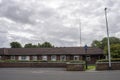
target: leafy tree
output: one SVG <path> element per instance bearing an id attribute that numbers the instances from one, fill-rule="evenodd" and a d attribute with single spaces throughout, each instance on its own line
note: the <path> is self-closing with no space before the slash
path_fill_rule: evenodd
<path id="1" fill-rule="evenodd" d="M 29 44 L 25 44 L 24 47 L 25 48 L 32 48 L 33 47 L 32 43 L 27 43 Z"/>
<path id="2" fill-rule="evenodd" d="M 110 46 L 111 52 L 111 56 L 114 58 L 120 58 L 120 44 L 113 44 Z M 108 54 L 108 50 L 107 45 L 104 49 L 104 53 L 107 55 Z"/>
<path id="3" fill-rule="evenodd" d="M 101 42 L 102 41 L 94 40 L 91 45 L 92 47 L 96 47 L 101 48 Z"/>
<path id="4" fill-rule="evenodd" d="M 109 38 L 110 40 L 110 44 L 111 52 L 111 56 L 114 58 L 118 58 L 119 57 L 120 59 L 120 39 L 116 37 L 111 37 Z M 91 45 L 93 47 L 98 47 L 102 49 L 104 49 L 105 56 L 106 55 L 108 55 L 107 42 L 107 37 L 104 38 L 100 41 L 94 40 Z"/>
<path id="5" fill-rule="evenodd" d="M 48 42 L 45 42 L 40 46 L 44 48 L 50 48 L 55 46 L 52 46 L 52 44 Z"/>
<path id="6" fill-rule="evenodd" d="M 38 45 L 34 45 L 31 43 L 27 43 L 29 44 L 25 44 L 24 48 L 38 48 Z"/>
<path id="7" fill-rule="evenodd" d="M 40 43 L 38 43 L 38 48 L 41 48 L 42 47 Z"/>
<path id="8" fill-rule="evenodd" d="M 11 42 L 10 44 L 11 48 L 22 48 L 22 45 L 18 42 Z"/>
<path id="9" fill-rule="evenodd" d="M 115 37 L 111 37 L 109 38 L 110 40 L 110 45 L 115 44 L 120 44 L 120 39 Z M 102 46 L 101 44 L 103 50 L 106 45 L 107 47 L 107 37 L 106 37 L 104 38 L 103 38 L 101 42 L 102 42 Z"/>
<path id="10" fill-rule="evenodd" d="M 32 45 L 32 48 L 38 48 L 38 46 L 36 45 Z"/>
<path id="11" fill-rule="evenodd" d="M 104 47 L 107 46 L 107 37 L 103 38 L 101 41 L 95 40 L 93 41 L 91 45 L 93 47 L 98 47 L 102 49 L 106 48 Z M 110 40 L 110 45 L 115 44 L 120 44 L 120 39 L 116 37 L 111 37 L 109 38 Z"/>
<path id="12" fill-rule="evenodd" d="M 34 45 L 31 43 L 25 44 L 24 48 L 50 48 L 55 46 L 52 46 L 52 44 L 48 42 L 44 42 L 43 44 L 38 43 L 38 45 Z"/>

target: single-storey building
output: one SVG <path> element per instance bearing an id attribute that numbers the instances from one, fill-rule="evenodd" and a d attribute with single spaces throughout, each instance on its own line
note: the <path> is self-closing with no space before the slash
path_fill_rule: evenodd
<path id="1" fill-rule="evenodd" d="M 86 61 L 90 64 L 94 64 L 96 61 L 97 60 L 103 58 L 104 58 L 103 50 L 99 48 L 93 48 L 89 47 L 86 52 L 85 49 L 82 47 L 56 47 L 54 48 L 0 48 L 0 60 L 24 60 L 28 61 L 31 60 L 35 61 L 38 60 L 53 61 L 63 61 L 78 60 L 88 60 Z"/>

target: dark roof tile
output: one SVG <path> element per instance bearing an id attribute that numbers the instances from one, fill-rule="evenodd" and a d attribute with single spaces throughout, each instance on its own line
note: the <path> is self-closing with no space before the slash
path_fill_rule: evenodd
<path id="1" fill-rule="evenodd" d="M 52 54 L 72 54 L 70 55 L 74 54 L 78 54 L 82 55 L 86 54 L 84 48 L 82 47 L 62 47 L 58 48 L 5 48 L 5 52 L 4 50 L 6 56 L 7 55 L 40 55 L 49 54 L 47 55 Z M 88 54 L 92 55 L 103 54 L 103 50 L 98 48 L 90 48 L 89 46 L 87 53 Z M 2 50 L 0 48 L 0 54 L 2 54 Z"/>

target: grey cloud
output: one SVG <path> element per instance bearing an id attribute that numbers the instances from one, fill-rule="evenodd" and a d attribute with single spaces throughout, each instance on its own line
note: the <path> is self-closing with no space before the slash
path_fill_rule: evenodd
<path id="1" fill-rule="evenodd" d="M 38 4 L 41 6 L 35 6 L 35 5 L 34 3 L 33 7 L 25 6 L 29 4 L 24 4 L 21 3 L 19 4 L 12 0 L 7 0 L 9 1 L 4 0 L 6 1 L 3 0 L 2 4 L 0 4 L 0 13 L 1 11 L 0 16 L 2 17 L 6 17 L 16 22 L 19 22 L 25 24 L 34 24 L 37 17 L 37 19 L 42 19 L 40 20 L 46 19 L 54 15 L 55 14 L 53 10 L 50 8 L 43 6 L 45 5 Z M 20 5 L 22 4 L 22 6 Z"/>
<path id="2" fill-rule="evenodd" d="M 104 14 L 104 8 L 107 4 L 108 10 L 108 18 L 109 24 L 110 34 L 114 36 L 119 35 L 120 28 L 118 27 L 120 26 L 119 21 L 120 13 L 119 9 L 120 5 L 119 6 L 120 2 L 119 0 L 114 1 L 112 0 L 103 1 L 105 0 L 62 0 L 60 3 L 56 0 L 52 0 L 52 7 L 50 6 L 51 4 L 48 0 L 43 0 L 45 1 L 39 0 L 33 1 L 29 0 L 21 1 L 23 0 L 18 1 L 14 0 L 3 0 L 3 1 L 0 5 L 0 12 L 1 10 L 0 17 L 0 29 L 1 27 L 0 34 L 0 38 L 1 38 L 0 42 L 2 46 L 0 46 L 1 47 L 9 45 L 9 42 L 14 41 L 14 40 L 19 41 L 23 44 L 31 42 L 36 44 L 39 42 L 41 43 L 45 41 L 49 41 L 56 46 L 79 46 L 79 28 L 78 26 L 79 22 L 79 18 L 81 18 L 82 26 L 82 45 L 86 44 L 90 45 L 93 40 L 97 39 L 99 40 L 106 36 L 106 28 Z M 5 18 L 14 22 L 12 23 L 11 23 L 6 20 L 7 21 L 1 19 Z M 58 6 L 54 8 L 54 3 L 55 5 L 57 4 Z"/>
<path id="3" fill-rule="evenodd" d="M 8 1 L 4 0 L 3 1 L 1 5 L 0 3 L 0 13 L 1 11 L 0 16 L 3 17 L 1 16 L 6 17 L 16 22 L 29 23 L 30 22 L 29 17 L 31 16 L 32 12 L 33 11 L 25 10 L 20 7 L 22 5 L 18 5 L 12 0 L 6 0 Z"/>
<path id="4" fill-rule="evenodd" d="M 6 47 L 7 45 L 6 44 L 7 42 L 5 41 L 8 41 L 7 34 L 7 32 L 5 31 L 0 31 L 0 47 Z"/>

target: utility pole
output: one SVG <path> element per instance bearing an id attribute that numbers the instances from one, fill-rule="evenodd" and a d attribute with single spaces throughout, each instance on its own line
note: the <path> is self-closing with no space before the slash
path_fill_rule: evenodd
<path id="1" fill-rule="evenodd" d="M 111 68 L 111 55 L 110 50 L 110 46 L 109 33 L 108 23 L 107 16 L 107 8 L 103 9 L 105 10 L 105 14 L 106 24 L 107 33 L 108 45 L 108 52 L 109 64 L 109 71 Z"/>

